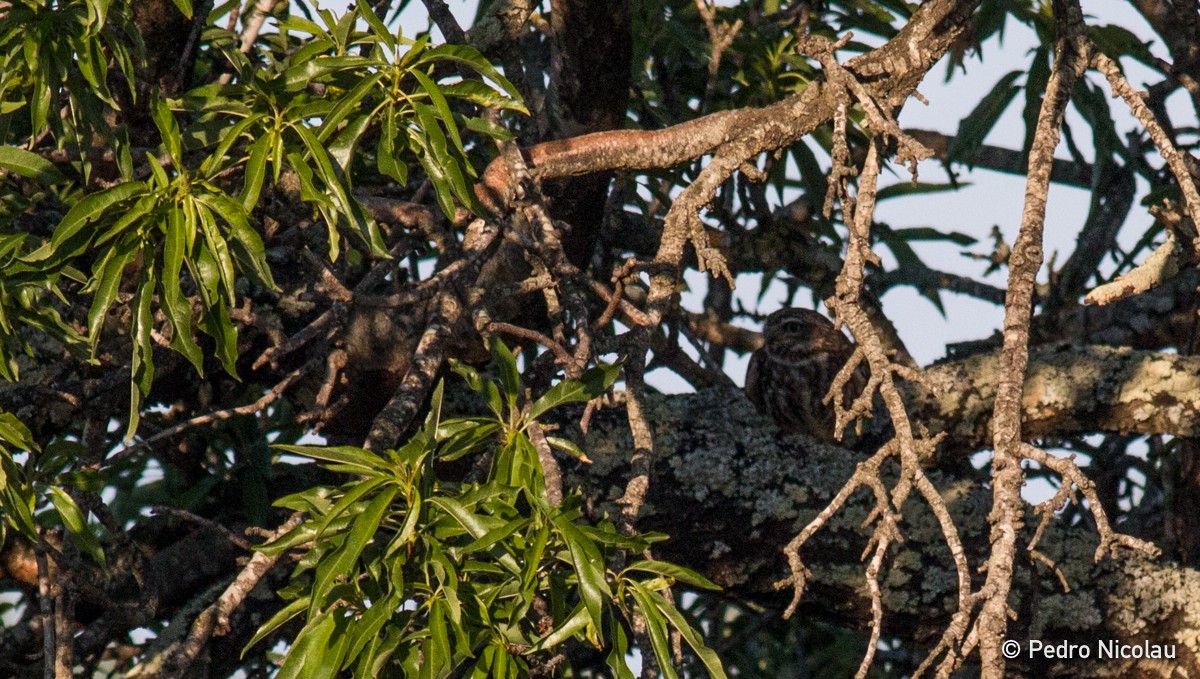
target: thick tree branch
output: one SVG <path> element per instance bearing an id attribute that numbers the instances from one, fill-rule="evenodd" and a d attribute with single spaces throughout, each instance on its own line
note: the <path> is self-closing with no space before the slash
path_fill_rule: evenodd
<path id="1" fill-rule="evenodd" d="M 739 394 L 716 390 L 690 395 L 646 398 L 645 408 L 656 443 L 652 461 L 653 477 L 639 527 L 664 531 L 673 537 L 655 548 L 658 555 L 701 570 L 735 597 L 752 599 L 780 611 L 790 592 L 776 592 L 770 585 L 787 571 L 780 547 L 831 500 L 863 456 L 796 436 L 783 436 L 762 420 Z M 1013 639 L 1067 640 L 1093 644 L 1098 638 L 1171 644 L 1177 654 L 1172 666 L 1197 671 L 1200 632 L 1200 573 L 1129 555 L 1097 563 L 1093 558 L 1099 540 L 1091 527 L 1050 522 L 1037 548 L 1054 560 L 1073 590 L 1064 593 L 1057 578 L 1038 560 L 1018 558 L 1014 566 L 1015 587 L 1009 601 L 1019 618 L 1007 631 Z M 892 570 L 882 581 L 885 629 L 928 645 L 936 642 L 957 606 L 957 579 L 937 521 L 924 503 L 905 504 L 905 543 L 895 544 Z M 804 551 L 812 576 L 799 615 L 841 623 L 865 625 L 872 616 L 860 559 L 873 528 L 861 525 L 876 501 L 871 492 L 859 492 Z M 568 483 L 582 488 L 595 516 L 618 511 L 613 499 L 624 486 L 632 447 L 622 411 L 604 411 L 594 418 L 585 446 L 595 464 L 568 471 Z M 929 478 L 945 498 L 971 561 L 978 563 L 987 552 L 990 493 L 977 479 L 930 471 Z M 1011 676 L 1131 676 L 1155 665 L 1131 660 L 1065 664 L 1010 662 Z M 1017 536 L 1026 545 L 1035 534 L 1032 506 L 1021 506 L 1031 525 Z"/>
<path id="2" fill-rule="evenodd" d="M 1019 406 L 1023 438 L 1060 437 L 1096 432 L 1133 433 L 1137 434 L 1162 433 L 1185 437 L 1200 434 L 1200 357 L 1185 356 L 1102 347 L 1076 347 L 1060 346 L 1044 348 L 1031 354 Z M 934 430 L 948 433 L 941 449 L 956 456 L 985 448 L 991 440 L 991 411 L 997 391 L 1000 363 L 999 354 L 992 353 L 930 367 L 926 372 L 930 385 L 941 394 L 906 393 L 906 401 L 915 412 L 915 417 Z"/>

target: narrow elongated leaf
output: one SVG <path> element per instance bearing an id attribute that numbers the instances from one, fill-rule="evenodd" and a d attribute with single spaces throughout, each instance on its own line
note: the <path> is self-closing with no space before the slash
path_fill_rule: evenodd
<path id="1" fill-rule="evenodd" d="M 193 234 L 187 231 L 182 213 L 178 210 L 172 210 L 168 215 L 163 251 L 163 271 L 160 284 L 162 293 L 161 303 L 172 328 L 171 346 L 188 359 L 199 375 L 203 376 L 203 354 L 193 338 L 192 302 L 183 295 L 180 285 L 183 260 Z"/>
<path id="2" fill-rule="evenodd" d="M 530 649 L 531 653 L 552 649 L 562 644 L 587 627 L 592 621 L 587 608 L 582 604 L 578 604 L 567 619 L 558 625 L 542 638 Z"/>
<path id="3" fill-rule="evenodd" d="M 131 361 L 131 380 L 130 389 L 131 399 L 129 421 L 125 440 L 131 440 L 139 425 L 141 400 L 149 391 L 154 375 L 154 366 L 152 354 L 152 339 L 153 319 L 151 305 L 153 294 L 153 262 L 149 261 L 143 272 L 143 277 L 133 300 L 134 317 L 132 330 L 133 350 Z"/>
<path id="4" fill-rule="evenodd" d="M 674 669 L 666 631 L 665 618 L 658 608 L 650 590 L 640 583 L 635 581 L 630 581 L 630 592 L 637 603 L 645 623 L 645 629 L 650 638 L 652 647 L 664 676 L 673 679 L 677 679 L 677 674 Z"/>
<path id="5" fill-rule="evenodd" d="M 226 158 L 230 150 L 237 141 L 251 126 L 261 123 L 263 116 L 256 114 L 250 114 L 245 117 L 223 132 L 221 139 L 211 155 L 203 161 L 200 167 L 201 174 L 210 177 L 218 172 L 224 167 Z M 264 135 L 257 140 L 268 139 L 270 135 Z"/>
<path id="6" fill-rule="evenodd" d="M 640 560 L 626 567 L 622 574 L 623 578 L 626 572 L 635 571 L 645 572 L 665 576 L 692 586 L 714 591 L 719 591 L 721 588 L 695 571 L 679 565 L 668 562 L 655 560 Z"/>
<path id="7" fill-rule="evenodd" d="M 239 258 L 257 282 L 272 290 L 277 289 L 265 257 L 265 250 L 263 242 L 257 231 L 250 226 L 246 212 L 242 205 L 214 188 L 214 192 L 196 193 L 196 200 L 208 207 L 222 218 L 228 224 L 232 241 Z"/>
<path id="8" fill-rule="evenodd" d="M 1008 73 L 1000 79 L 988 94 L 983 97 L 968 116 L 961 121 L 948 155 L 950 161 L 965 163 L 972 167 L 974 157 L 979 148 L 998 120 L 1020 89 L 1013 84 L 1025 71 L 1015 70 Z"/>
<path id="9" fill-rule="evenodd" d="M 365 0 L 356 0 L 356 8 L 358 13 L 367 23 L 370 28 L 372 33 L 385 44 L 388 48 L 394 48 L 397 43 L 396 37 L 386 26 L 375 13 L 370 6 Z"/>
<path id="10" fill-rule="evenodd" d="M 493 337 L 490 346 L 493 363 L 496 368 L 510 409 L 515 410 L 517 399 L 521 393 L 520 376 L 516 361 L 515 356 L 505 343 L 497 337 Z"/>
<path id="11" fill-rule="evenodd" d="M 727 677 L 720 660 L 714 651 L 705 645 L 701 636 L 689 623 L 674 605 L 658 592 L 652 591 L 647 591 L 648 596 L 660 612 L 666 617 L 705 666 L 709 676 L 713 679 L 723 679 Z"/>
<path id="12" fill-rule="evenodd" d="M 75 502 L 67 493 L 57 486 L 52 486 L 48 488 L 50 500 L 62 519 L 65 527 L 80 550 L 87 554 L 102 567 L 106 567 L 105 555 L 96 537 L 91 530 L 82 511 Z"/>
<path id="13" fill-rule="evenodd" d="M 37 451 L 38 447 L 34 441 L 31 432 L 21 420 L 11 413 L 5 412 L 0 412 L 0 440 L 14 447 L 18 450 L 31 451 Z"/>
<path id="14" fill-rule="evenodd" d="M 232 256 L 229 250 L 226 240 L 220 232 L 208 203 L 196 196 L 191 200 L 206 248 L 216 264 L 216 270 L 219 276 L 220 288 L 224 294 L 224 304 L 219 306 L 233 305 L 235 301 L 235 269 Z"/>
<path id="15" fill-rule="evenodd" d="M 432 497 L 429 502 L 439 507 L 448 514 L 464 529 L 474 538 L 480 538 L 487 534 L 489 528 L 481 522 L 480 517 L 471 512 L 463 503 L 455 499 L 447 497 Z M 512 555 L 507 553 L 500 556 L 498 560 L 509 572 L 515 575 L 519 575 L 521 571 L 520 567 Z"/>
<path id="16" fill-rule="evenodd" d="M 108 255 L 101 262 L 95 276 L 98 283 L 88 315 L 88 327 L 89 339 L 94 350 L 108 310 L 116 297 L 124 271 L 137 252 L 137 243 L 132 238 L 126 241 L 109 249 Z"/>
<path id="17" fill-rule="evenodd" d="M 440 88 L 431 78 L 418 69 L 411 72 L 429 96 L 434 108 L 446 127 L 446 131 L 459 153 L 465 155 L 465 151 L 458 133 L 456 123 L 447 101 Z"/>
<path id="18" fill-rule="evenodd" d="M 589 370 L 578 380 L 564 380 L 550 389 L 531 405 L 530 418 L 535 420 L 548 411 L 562 404 L 590 400 L 604 394 L 616 380 L 620 371 L 620 364 L 598 366 Z"/>
<path id="19" fill-rule="evenodd" d="M 27 262 L 45 261 L 53 256 L 59 259 L 72 257 L 82 251 L 91 235 L 81 232 L 91 222 L 113 212 L 115 205 L 147 190 L 146 185 L 142 182 L 126 182 L 82 198 L 66 215 L 55 230 L 49 243 L 23 258 Z"/>
<path id="20" fill-rule="evenodd" d="M 52 163 L 35 153 L 19 148 L 5 145 L 0 147 L 0 168 L 24 177 L 35 180 L 44 185 L 50 185 L 63 182 L 67 179 Z"/>
<path id="21" fill-rule="evenodd" d="M 257 206 L 265 176 L 266 163 L 271 142 L 271 137 L 267 134 L 258 139 L 250 146 L 244 174 L 243 188 L 239 196 L 243 209 L 250 212 Z"/>
<path id="22" fill-rule="evenodd" d="M 303 125 L 298 125 L 293 128 L 301 138 L 315 164 L 316 172 L 325 183 L 330 197 L 339 214 L 348 220 L 362 240 L 370 247 L 373 255 L 387 257 L 387 249 L 376 222 L 362 210 L 361 206 L 351 197 L 349 189 L 327 150 L 317 137 Z"/>
<path id="23" fill-rule="evenodd" d="M 389 470 L 386 462 L 377 455 L 363 449 L 350 446 L 318 446 L 275 444 L 272 448 L 315 459 L 355 466 L 361 468 L 364 473 L 372 475 Z"/>
<path id="24" fill-rule="evenodd" d="M 279 627 L 306 610 L 309 603 L 309 597 L 303 597 L 293 601 L 278 611 L 259 628 L 243 648 L 241 655 L 244 658 L 247 651 Z"/>
<path id="25" fill-rule="evenodd" d="M 438 60 L 448 60 L 468 67 L 495 83 L 517 104 L 513 110 L 528 114 L 528 110 L 521 103 L 519 91 L 492 66 L 475 48 L 462 45 L 452 45 L 446 44 L 427 50 L 416 63 L 422 64 Z"/>
<path id="26" fill-rule="evenodd" d="M 164 146 L 176 169 L 183 169 L 182 139 L 179 127 L 173 113 L 162 98 L 156 98 L 152 103 L 152 118 L 162 138 Z"/>
<path id="27" fill-rule="evenodd" d="M 297 679 L 310 676 L 324 665 L 331 638 L 336 627 L 336 616 L 340 614 L 336 609 L 322 612 L 309 621 L 297 637 L 275 679 Z"/>
<path id="28" fill-rule="evenodd" d="M 602 616 L 605 603 L 611 599 L 611 595 L 604 571 L 604 562 L 596 545 L 567 518 L 560 514 L 552 518 L 553 525 L 568 547 L 579 585 L 580 593 L 591 617 L 593 626 L 598 630 L 602 628 Z"/>
<path id="29" fill-rule="evenodd" d="M 406 184 L 408 172 L 407 165 L 399 160 L 399 150 L 396 146 L 397 139 L 394 112 L 390 107 L 381 126 L 380 139 L 376 153 L 376 162 L 379 172 L 392 178 L 402 185 Z M 400 139 L 407 139 L 401 135 Z"/>
<path id="30" fill-rule="evenodd" d="M 369 642 L 374 641 L 382 628 L 395 614 L 400 602 L 398 594 L 393 593 L 379 601 L 373 602 L 368 610 L 356 621 L 352 624 L 348 633 L 348 647 L 346 655 L 348 660 L 353 660 L 359 655 Z"/>
<path id="31" fill-rule="evenodd" d="M 398 490 L 393 484 L 386 487 L 371 501 L 363 512 L 354 518 L 350 532 L 345 542 L 335 553 L 333 558 L 319 567 L 317 580 L 313 589 L 313 605 L 321 606 L 335 579 L 353 573 L 356 560 L 373 537 Z"/>
<path id="32" fill-rule="evenodd" d="M 376 88 L 386 74 L 384 71 L 378 71 L 363 78 L 348 92 L 344 94 L 328 113 L 324 116 L 321 126 L 317 132 L 317 136 L 321 141 L 325 141 L 338 129 L 341 124 L 350 114 L 363 105 L 365 99 L 372 89 Z"/>

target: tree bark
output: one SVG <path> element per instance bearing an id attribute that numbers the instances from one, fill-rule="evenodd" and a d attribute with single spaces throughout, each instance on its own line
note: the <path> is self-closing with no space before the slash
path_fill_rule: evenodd
<path id="1" fill-rule="evenodd" d="M 740 393 L 714 390 L 697 394 L 649 398 L 646 413 L 655 435 L 652 480 L 638 527 L 668 533 L 672 538 L 655 546 L 656 556 L 695 568 L 722 586 L 729 595 L 783 610 L 791 591 L 777 592 L 773 584 L 788 574 L 781 548 L 832 498 L 863 455 L 795 435 L 782 435 L 759 417 Z M 1200 572 L 1135 556 L 1094 561 L 1097 539 L 1091 527 L 1050 522 L 1038 549 L 1056 563 L 1071 591 L 1065 591 L 1056 574 L 1025 551 L 1039 518 L 1027 511 L 1009 604 L 1019 617 L 1009 626 L 1009 637 L 1022 643 L 1022 655 L 1007 664 L 1012 676 L 1159 676 L 1163 668 L 1200 672 Z M 893 549 L 884 587 L 885 631 L 925 645 L 936 641 L 956 606 L 956 576 L 935 518 L 924 504 L 912 499 L 905 505 L 904 542 Z M 871 531 L 860 528 L 873 503 L 868 492 L 861 492 L 802 554 L 814 575 L 799 614 L 843 624 L 866 624 L 871 617 L 861 557 Z M 616 515 L 633 447 L 622 410 L 611 408 L 594 419 L 585 446 L 594 464 L 569 471 L 568 483 L 583 490 L 592 516 Z M 990 493 L 970 471 L 958 476 L 935 471 L 929 474 L 949 506 L 973 566 L 987 558 Z M 1101 658 L 1100 640 L 1121 644 L 1157 644 L 1175 659 Z M 1058 661 L 1029 655 L 1029 641 L 1087 645 L 1091 658 Z"/>

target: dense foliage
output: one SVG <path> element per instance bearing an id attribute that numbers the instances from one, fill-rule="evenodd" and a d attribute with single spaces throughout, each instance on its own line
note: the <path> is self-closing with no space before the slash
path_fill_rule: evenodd
<path id="1" fill-rule="evenodd" d="M 0 672 L 16 675 L 375 677 L 674 676 L 911 675 L 918 667 L 991 672 L 1006 619 L 1013 553 L 994 546 L 1023 529 L 1016 513 L 1050 518 L 1078 493 L 1083 500 L 1055 520 L 1099 537 L 1102 551 L 1166 549 L 1185 581 L 1200 560 L 1200 455 L 1191 400 L 1196 240 L 1200 14 L 1165 0 L 1131 2 L 1145 24 L 1083 16 L 1070 0 L 833 0 L 826 2 L 483 0 L 466 32 L 440 0 L 427 0 L 429 28 L 410 2 L 203 1 L 15 0 L 0 3 L 0 614 Z M 733 387 L 742 358 L 763 343 L 754 329 L 778 305 L 825 306 L 861 347 L 845 370 L 871 376 L 865 394 L 826 402 L 844 425 L 870 418 L 839 454 L 855 463 L 851 479 L 783 478 L 752 460 L 772 446 L 799 445 L 756 418 L 709 472 L 713 487 L 672 496 L 661 487 L 695 470 L 661 452 L 708 446 L 699 426 L 656 430 L 673 406 L 647 385 L 703 391 Z M 1133 346 L 1168 365 L 1145 412 L 1102 400 L 1142 393 L 1142 382 L 1058 392 L 1020 419 L 1027 347 L 1047 344 L 1083 362 L 1082 344 Z M 930 381 L 905 346 L 903 287 L 973 338 L 946 355 L 962 403 L 917 394 Z M 901 129 L 898 116 L 936 64 L 953 88 L 996 59 L 1012 64 L 963 116 L 936 130 Z M 966 215 L 938 209 L 989 176 L 980 169 L 1029 176 L 1025 213 L 987 235 Z M 1090 192 L 1071 250 L 1043 270 L 1039 204 L 1050 182 Z M 948 574 L 927 619 L 903 607 L 900 594 L 924 591 L 903 576 L 927 527 Z M 804 547 L 842 513 L 861 523 L 850 547 Z M 954 315 L 962 298 L 1007 313 L 1005 336 Z M 955 500 L 970 489 L 994 492 L 995 510 L 972 526 Z M 935 222 L 884 223 L 873 210 L 921 202 Z M 1019 503 L 1020 481 L 1046 478 L 1053 499 L 1033 509 Z M 742 396 L 724 392 L 703 418 L 734 425 Z M 996 474 L 987 484 L 964 457 L 995 448 Z M 1029 567 L 1049 568 L 1030 519 Z M 837 558 L 862 557 L 849 591 Z M 983 372 L 978 356 L 1003 348 L 1002 366 Z M 1018 33 L 1035 45 L 1023 55 L 1003 46 Z M 965 416 L 972 394 L 987 402 L 985 416 Z M 909 526 L 913 503 L 936 518 Z M 727 520 L 740 535 L 712 535 Z M 589 444 L 619 453 L 600 461 Z M 973 258 L 952 267 L 947 251 Z"/>

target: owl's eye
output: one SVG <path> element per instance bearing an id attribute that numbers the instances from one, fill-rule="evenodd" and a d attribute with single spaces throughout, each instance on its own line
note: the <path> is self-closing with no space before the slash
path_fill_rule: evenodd
<path id="1" fill-rule="evenodd" d="M 797 333 L 801 333 L 805 331 L 806 324 L 798 319 L 789 319 L 782 324 L 782 330 L 786 333 L 792 334 Z"/>

